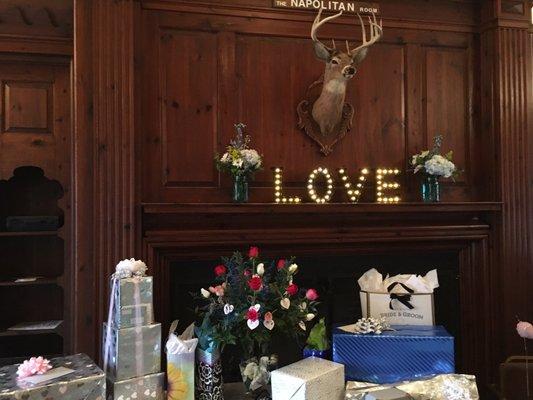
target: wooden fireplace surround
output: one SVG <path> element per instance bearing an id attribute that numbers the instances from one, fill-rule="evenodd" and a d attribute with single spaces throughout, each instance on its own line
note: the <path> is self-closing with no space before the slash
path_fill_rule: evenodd
<path id="1" fill-rule="evenodd" d="M 337 254 L 385 254 L 391 251 L 416 250 L 422 254 L 437 250 L 456 251 L 459 255 L 460 295 L 461 364 L 462 372 L 475 374 L 483 385 L 494 380 L 494 375 L 502 347 L 498 318 L 486 318 L 499 313 L 499 271 L 494 265 L 495 250 L 493 246 L 495 235 L 494 224 L 501 210 L 500 203 L 469 203 L 431 204 L 405 203 L 396 205 L 360 204 L 299 205 L 251 204 L 238 205 L 218 204 L 147 204 L 143 206 L 143 254 L 155 277 L 155 306 L 158 320 L 170 321 L 170 263 L 177 261 L 212 259 L 214 263 L 221 255 L 238 249 L 245 250 L 250 245 L 258 245 L 267 253 L 286 253 L 309 256 L 333 252 Z"/>

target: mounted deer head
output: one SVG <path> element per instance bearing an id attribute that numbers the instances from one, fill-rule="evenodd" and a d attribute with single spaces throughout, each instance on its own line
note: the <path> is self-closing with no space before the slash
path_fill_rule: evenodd
<path id="1" fill-rule="evenodd" d="M 357 13 L 362 29 L 362 44 L 354 49 L 350 49 L 349 41 L 346 41 L 346 51 L 341 51 L 337 49 L 333 39 L 331 48 L 326 45 L 317 38 L 317 32 L 319 28 L 328 22 L 342 15 L 342 11 L 337 14 L 320 20 L 323 9 L 320 9 L 311 29 L 311 37 L 314 43 L 314 47 L 317 58 L 325 62 L 326 64 L 323 80 L 322 92 L 312 107 L 312 117 L 319 126 L 322 134 L 326 136 L 332 133 L 341 120 L 345 99 L 347 82 L 356 74 L 358 66 L 366 57 L 369 47 L 378 41 L 383 36 L 382 21 L 378 23 L 375 14 L 368 18 L 370 29 L 370 37 L 367 41 L 366 29 L 362 17 Z"/>

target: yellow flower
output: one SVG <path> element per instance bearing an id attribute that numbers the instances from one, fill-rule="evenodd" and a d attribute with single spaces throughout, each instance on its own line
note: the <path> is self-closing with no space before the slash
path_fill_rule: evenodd
<path id="1" fill-rule="evenodd" d="M 186 376 L 181 369 L 177 368 L 174 364 L 170 363 L 168 366 L 167 376 L 168 382 L 168 391 L 167 398 L 173 400 L 179 400 L 186 399 L 190 388 L 188 381 Z"/>

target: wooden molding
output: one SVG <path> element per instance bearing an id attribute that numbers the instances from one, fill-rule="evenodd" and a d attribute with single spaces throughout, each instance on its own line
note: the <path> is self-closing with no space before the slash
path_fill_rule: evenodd
<path id="1" fill-rule="evenodd" d="M 135 176 L 134 97 L 133 63 L 134 9 L 139 3 L 132 1 L 80 0 L 75 3 L 75 52 L 74 71 L 76 90 L 75 107 L 76 215 L 77 226 L 75 243 L 78 247 L 76 253 L 77 316 L 75 350 L 86 352 L 95 358 L 99 355 L 101 325 L 107 306 L 108 279 L 118 260 L 135 256 Z"/>

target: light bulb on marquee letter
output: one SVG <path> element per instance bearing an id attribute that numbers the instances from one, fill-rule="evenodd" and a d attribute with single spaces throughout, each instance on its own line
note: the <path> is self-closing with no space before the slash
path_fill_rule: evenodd
<path id="1" fill-rule="evenodd" d="M 349 198 L 352 203 L 358 203 L 364 187 L 366 181 L 366 177 L 369 173 L 369 169 L 365 168 L 361 169 L 359 178 L 357 183 L 356 183 L 354 188 L 347 175 L 345 168 L 339 168 L 338 171 Z"/>
<path id="2" fill-rule="evenodd" d="M 308 193 L 312 200 L 319 204 L 323 204 L 329 202 L 331 198 L 333 190 L 333 181 L 329 172 L 327 168 L 318 167 L 309 175 L 308 184 Z M 324 176 L 326 183 L 326 193 L 321 197 L 317 194 L 314 182 L 318 175 Z"/>
<path id="3" fill-rule="evenodd" d="M 283 178 L 282 174 L 284 169 L 277 167 L 273 169 L 274 173 L 274 177 L 275 203 L 280 204 L 297 204 L 301 202 L 300 198 L 296 196 L 287 198 L 283 196 L 283 188 L 282 186 L 283 182 Z"/>
<path id="4" fill-rule="evenodd" d="M 378 168 L 376 171 L 376 196 L 378 203 L 387 204 L 398 203 L 401 199 L 397 193 L 393 193 L 388 196 L 384 193 L 387 191 L 396 191 L 399 189 L 400 185 L 397 181 L 385 181 L 387 175 L 397 176 L 400 174 L 400 170 L 396 169 Z"/>

